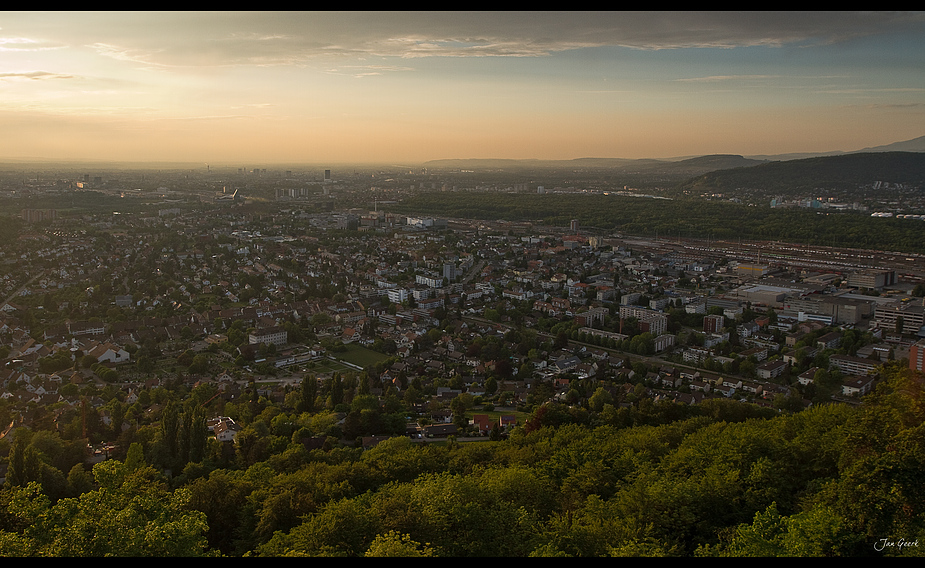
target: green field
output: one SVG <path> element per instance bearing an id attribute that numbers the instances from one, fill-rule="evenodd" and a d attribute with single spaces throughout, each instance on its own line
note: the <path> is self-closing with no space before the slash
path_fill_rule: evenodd
<path id="1" fill-rule="evenodd" d="M 530 416 L 530 414 L 515 410 L 511 408 L 507 408 L 500 410 L 496 409 L 491 411 L 483 411 L 480 406 L 466 412 L 467 419 L 472 419 L 473 416 L 477 414 L 483 414 L 488 415 L 491 421 L 498 421 L 502 415 L 512 415 L 516 417 L 518 426 L 522 426 Z"/>
<path id="2" fill-rule="evenodd" d="M 368 349 L 360 345 L 352 344 L 348 344 L 345 351 L 337 353 L 332 355 L 336 358 L 364 368 L 371 365 L 388 358 L 387 355 Z"/>

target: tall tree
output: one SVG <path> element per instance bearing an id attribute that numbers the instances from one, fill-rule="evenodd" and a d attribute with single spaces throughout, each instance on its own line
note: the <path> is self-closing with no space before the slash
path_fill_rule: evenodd
<path id="1" fill-rule="evenodd" d="M 24 431 L 19 431 L 15 437 L 9 455 L 9 463 L 7 475 L 7 483 L 11 486 L 21 486 L 26 484 L 25 471 L 24 473 L 25 463 L 25 451 L 28 444 Z"/>
<path id="2" fill-rule="evenodd" d="M 124 463 L 125 468 L 129 473 L 148 465 L 144 457 L 142 444 L 133 441 L 129 447 L 126 459 Z"/>
<path id="3" fill-rule="evenodd" d="M 334 373 L 332 378 L 331 393 L 331 400 L 333 405 L 336 406 L 344 402 L 344 386 L 341 377 L 339 373 Z"/>
<path id="4" fill-rule="evenodd" d="M 169 401 L 163 411 L 161 418 L 161 434 L 167 459 L 171 462 L 170 465 L 175 466 L 179 456 L 179 448 L 178 441 L 180 429 L 180 419 L 177 404 L 173 401 Z"/>
<path id="5" fill-rule="evenodd" d="M 205 453 L 208 436 L 208 432 L 206 426 L 206 418 L 205 409 L 201 406 L 197 406 L 190 412 L 189 433 L 189 462 L 198 463 L 205 457 Z"/>
<path id="6" fill-rule="evenodd" d="M 306 374 L 303 378 L 301 386 L 301 399 L 299 403 L 298 411 L 312 413 L 315 409 L 315 401 L 317 397 L 318 386 L 317 379 L 312 375 Z"/>

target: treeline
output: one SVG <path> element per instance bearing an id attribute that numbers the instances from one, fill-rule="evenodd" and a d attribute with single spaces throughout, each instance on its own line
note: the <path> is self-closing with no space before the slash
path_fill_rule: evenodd
<path id="1" fill-rule="evenodd" d="M 826 246 L 917 252 L 925 249 L 925 229 L 922 222 L 913 220 L 873 218 L 865 214 L 849 212 L 826 214 L 807 209 L 777 209 L 747 206 L 725 201 L 713 201 L 698 199 L 656 199 L 598 195 L 562 194 L 542 195 L 469 192 L 465 193 L 423 193 L 396 206 L 395 211 L 404 214 L 473 219 L 524 221 L 556 226 L 567 226 L 572 219 L 578 219 L 581 225 L 633 235 L 658 236 L 664 238 L 706 238 L 732 240 L 777 240 Z"/>
<path id="2" fill-rule="evenodd" d="M 832 404 L 786 414 L 731 400 L 711 400 L 694 407 L 644 398 L 625 407 L 598 400 L 593 406 L 544 404 L 503 442 L 416 444 L 406 437 L 391 438 L 366 451 L 327 443 L 325 448 L 308 451 L 297 433 L 284 442 L 285 420 L 258 418 L 248 426 L 250 437 L 268 440 L 263 457 L 221 464 L 206 453 L 198 463 L 190 461 L 172 482 L 149 465 L 151 459 L 193 460 L 194 448 L 182 449 L 183 419 L 178 407 L 162 422 L 161 433 L 179 444 L 171 455 L 170 443 L 158 442 L 160 458 L 141 452 L 142 443 L 133 444 L 124 461 L 109 460 L 93 467 L 93 482 L 75 496 L 49 497 L 40 483 L 6 484 L 0 492 L 0 555 L 459 556 L 921 556 L 925 551 L 925 491 L 920 478 L 925 466 L 925 387 L 922 375 L 888 363 L 876 390 L 857 407 Z M 883 547 L 881 539 L 921 545 Z"/>

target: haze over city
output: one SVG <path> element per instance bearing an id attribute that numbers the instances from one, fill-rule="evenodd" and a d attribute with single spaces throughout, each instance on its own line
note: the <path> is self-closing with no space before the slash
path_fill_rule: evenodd
<path id="1" fill-rule="evenodd" d="M 925 13 L 773 12 L 606 13 L 586 12 L 287 13 L 279 12 L 119 12 L 113 13 L 7 12 L 0 16 L 0 159 L 159 161 L 250 163 L 420 162 L 445 158 L 570 159 L 584 157 L 661 158 L 718 153 L 751 155 L 799 152 L 851 151 L 921 136 L 925 122 Z"/>

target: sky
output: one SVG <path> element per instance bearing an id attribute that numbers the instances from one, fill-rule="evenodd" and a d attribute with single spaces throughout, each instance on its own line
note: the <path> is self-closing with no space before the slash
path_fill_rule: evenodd
<path id="1" fill-rule="evenodd" d="M 584 157 L 663 158 L 721 153 L 749 155 L 855 150 L 925 136 L 925 12 L 54 12 L 0 12 L 0 159 L 197 162 L 262 167 L 268 164 L 378 163 L 415 164 L 449 158 L 571 159 Z"/>

